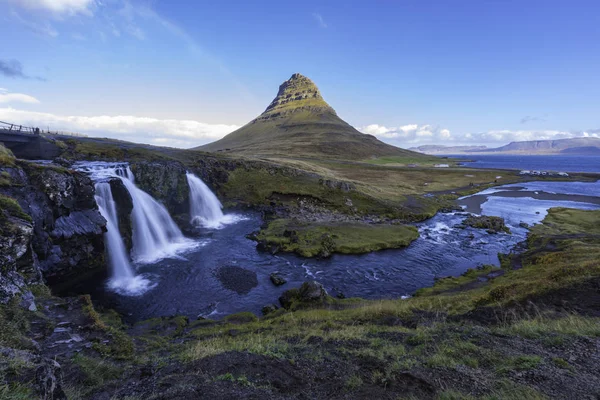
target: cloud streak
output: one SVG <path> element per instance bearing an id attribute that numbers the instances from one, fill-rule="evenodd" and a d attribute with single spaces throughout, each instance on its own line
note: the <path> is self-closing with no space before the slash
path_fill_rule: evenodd
<path id="1" fill-rule="evenodd" d="M 600 129 L 592 129 L 584 131 L 540 130 L 492 130 L 481 132 L 476 132 L 453 134 L 450 130 L 437 126 L 412 124 L 395 127 L 389 127 L 376 124 L 356 128 L 364 133 L 373 135 L 384 141 L 401 146 L 405 145 L 426 144 L 467 145 L 483 144 L 490 145 L 499 145 L 514 141 L 552 140 L 579 137 L 600 137 Z"/>
<path id="2" fill-rule="evenodd" d="M 318 13 L 313 13 L 313 17 L 317 22 L 320 27 L 325 29 L 328 28 L 328 25 L 325 21 L 322 15 Z"/>
<path id="3" fill-rule="evenodd" d="M 240 127 L 235 125 L 217 124 L 209 124 L 191 120 L 160 119 L 144 117 L 128 116 L 64 116 L 52 114 L 19 110 L 12 108 L 0 108 L 0 120 L 27 126 L 35 126 L 45 129 L 82 133 L 92 136 L 105 137 L 163 146 L 187 148 L 207 143 L 221 138 Z"/>
<path id="4" fill-rule="evenodd" d="M 96 4 L 96 0 L 7 0 L 11 3 L 15 4 L 15 5 L 28 10 L 39 11 L 44 11 L 52 13 L 57 16 L 71 16 L 79 14 L 91 15 Z"/>

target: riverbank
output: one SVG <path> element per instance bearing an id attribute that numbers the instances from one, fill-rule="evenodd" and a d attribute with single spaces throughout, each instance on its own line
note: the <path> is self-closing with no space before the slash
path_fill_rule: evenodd
<path id="1" fill-rule="evenodd" d="M 52 309 L 66 300 L 40 300 L 40 317 L 1 306 L 4 326 L 12 327 L 11 352 L 4 352 L 5 365 L 3 393 L 13 396 L 33 396 L 36 385 L 30 380 L 39 363 L 35 357 L 52 357 L 61 366 L 62 380 L 57 378 L 55 392 L 64 391 L 70 399 L 133 398 L 161 399 L 184 398 L 299 398 L 309 393 L 312 398 L 394 398 L 405 396 L 428 399 L 462 398 L 541 399 L 546 398 L 583 399 L 600 390 L 600 381 L 596 374 L 600 335 L 598 313 L 600 305 L 594 288 L 600 278 L 599 211 L 552 209 L 544 223 L 533 228 L 526 251 L 518 260 L 506 257 L 501 269 L 473 271 L 453 280 L 441 280 L 432 290 L 423 290 L 413 299 L 376 301 L 315 299 L 296 312 L 280 310 L 260 319 L 248 314 L 233 315 L 221 321 L 174 318 L 155 319 L 130 326 L 123 325 L 115 314 L 105 310 L 94 311 L 89 302 L 68 301 L 60 317 Z M 37 332 L 38 349 L 27 347 L 29 331 L 43 315 L 49 328 Z M 58 345 L 58 334 L 65 335 L 67 342 Z"/>

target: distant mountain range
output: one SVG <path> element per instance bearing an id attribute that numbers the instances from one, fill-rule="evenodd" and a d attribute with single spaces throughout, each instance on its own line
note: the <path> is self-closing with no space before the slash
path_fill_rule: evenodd
<path id="1" fill-rule="evenodd" d="M 262 114 L 244 126 L 219 140 L 196 148 L 196 150 L 211 152 L 220 152 L 253 157 L 309 157 L 354 160 L 367 160 L 382 157 L 409 157 L 416 160 L 432 160 L 428 156 L 384 143 L 371 135 L 363 134 L 340 118 L 332 107 L 326 103 L 316 85 L 309 78 L 297 73 L 280 85 L 278 94 Z"/>
<path id="2" fill-rule="evenodd" d="M 408 149 L 430 155 L 451 154 L 512 154 L 535 155 L 600 155 L 600 138 L 581 137 L 568 139 L 531 141 L 512 142 L 504 146 L 496 148 L 488 148 L 485 146 L 452 146 L 430 145 L 416 147 Z"/>

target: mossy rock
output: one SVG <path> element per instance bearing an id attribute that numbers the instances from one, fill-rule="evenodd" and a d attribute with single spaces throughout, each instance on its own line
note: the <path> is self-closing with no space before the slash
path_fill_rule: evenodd
<path id="1" fill-rule="evenodd" d="M 309 223 L 286 219 L 280 219 L 272 221 L 257 234 L 252 237 L 259 242 L 259 248 L 273 252 L 277 251 L 292 252 L 304 257 L 328 257 L 334 253 L 351 254 L 362 254 L 385 249 L 406 247 L 419 237 L 418 230 L 414 226 L 404 225 L 352 223 Z"/>

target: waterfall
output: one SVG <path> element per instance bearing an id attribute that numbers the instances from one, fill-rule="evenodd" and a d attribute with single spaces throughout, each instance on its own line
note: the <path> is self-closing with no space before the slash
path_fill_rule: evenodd
<path id="1" fill-rule="evenodd" d="M 219 228 L 223 225 L 234 221 L 231 216 L 225 216 L 222 211 L 222 204 L 215 195 L 202 180 L 192 173 L 186 172 L 187 181 L 190 189 L 190 213 L 191 223 L 195 225 L 200 225 L 209 228 Z"/>
<path id="2" fill-rule="evenodd" d="M 140 294 L 147 290 L 150 286 L 147 280 L 135 275 L 129 261 L 129 258 L 118 228 L 118 221 L 116 209 L 116 204 L 113 198 L 109 182 L 100 182 L 95 184 L 96 194 L 95 198 L 101 214 L 107 221 L 107 231 L 104 235 L 112 276 L 109 282 L 109 287 L 124 294 Z"/>
<path id="3" fill-rule="evenodd" d="M 96 199 L 100 212 L 107 221 L 107 230 L 105 238 L 112 275 L 108 285 L 116 291 L 126 294 L 139 294 L 151 287 L 148 281 L 135 274 L 119 231 L 116 204 L 113 198 L 109 182 L 110 179 L 120 179 L 132 198 L 133 208 L 131 215 L 133 228 L 132 237 L 133 241 L 132 254 L 133 261 L 140 263 L 152 263 L 167 257 L 177 257 L 177 253 L 183 250 L 195 247 L 197 243 L 184 237 L 164 206 L 158 202 L 147 193 L 136 186 L 134 176 L 127 164 L 111 164 L 103 162 L 81 162 L 76 168 L 89 174 L 96 183 Z"/>
<path id="4" fill-rule="evenodd" d="M 118 172 L 118 175 L 131 195 L 133 202 L 132 220 L 133 224 L 133 247 L 132 251 L 134 259 L 139 262 L 153 262 L 159 259 L 174 255 L 179 250 L 183 247 L 190 244 L 185 238 L 178 227 L 172 219 L 164 206 L 158 202 L 148 194 L 137 187 L 134 182 L 131 170 L 127 167 L 124 175 Z"/>

